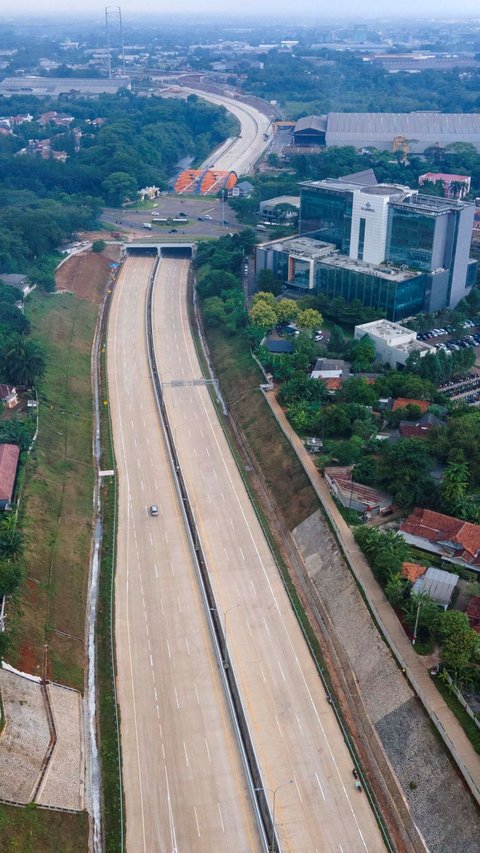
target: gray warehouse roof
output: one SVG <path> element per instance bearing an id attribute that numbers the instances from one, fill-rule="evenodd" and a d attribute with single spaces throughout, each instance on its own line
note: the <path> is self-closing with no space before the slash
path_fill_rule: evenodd
<path id="1" fill-rule="evenodd" d="M 444 145 L 458 141 L 470 142 L 480 150 L 480 114 L 424 112 L 400 113 L 333 113 L 328 114 L 326 141 L 327 146 L 338 145 L 352 145 L 359 147 L 371 145 L 384 149 L 391 149 L 394 138 L 398 136 L 408 139 L 412 151 L 423 151 L 428 146 L 437 144 Z"/>
<path id="2" fill-rule="evenodd" d="M 50 78 L 29 76 L 31 77 L 5 77 L 0 84 L 0 94 L 6 97 L 23 94 L 27 95 L 46 96 L 54 97 L 74 91 L 84 94 L 96 95 L 104 93 L 114 94 L 122 87 L 130 88 L 130 78 L 107 79 L 81 78 Z"/>
<path id="3" fill-rule="evenodd" d="M 458 575 L 433 567 L 429 567 L 425 575 L 417 580 L 414 585 L 412 591 L 418 594 L 427 594 L 437 603 L 441 605 L 446 609 L 448 607 L 454 589 L 457 584 L 459 579 Z"/>
<path id="4" fill-rule="evenodd" d="M 327 129 L 327 123 L 328 117 L 326 116 L 310 115 L 298 119 L 294 128 L 294 133 L 310 130 L 316 130 L 320 132 L 325 132 Z"/>

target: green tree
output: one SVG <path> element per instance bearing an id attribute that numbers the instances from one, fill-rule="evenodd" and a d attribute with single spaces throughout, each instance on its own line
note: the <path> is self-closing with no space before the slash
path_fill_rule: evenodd
<path id="1" fill-rule="evenodd" d="M 330 337 L 327 344 L 327 348 L 328 352 L 334 353 L 338 355 L 342 355 L 345 345 L 345 336 L 341 327 L 337 325 L 334 325 L 331 330 Z"/>
<path id="2" fill-rule="evenodd" d="M 282 290 L 282 281 L 276 277 L 271 270 L 265 269 L 258 272 L 256 278 L 257 287 L 259 291 L 270 292 L 278 296 Z"/>
<path id="3" fill-rule="evenodd" d="M 478 647 L 478 636 L 470 627 L 468 630 L 455 633 L 446 638 L 441 647 L 441 655 L 442 661 L 447 669 L 457 672 L 465 668 L 471 663 L 475 652 Z"/>
<path id="4" fill-rule="evenodd" d="M 31 387 L 43 376 L 45 369 L 45 359 L 42 351 L 38 344 L 19 335 L 13 335 L 0 349 L 0 360 L 6 381 L 16 385 Z"/>
<path id="5" fill-rule="evenodd" d="M 344 382 L 338 398 L 343 401 L 357 403 L 369 406 L 373 406 L 377 401 L 378 397 L 374 387 L 361 378 L 352 377 Z"/>
<path id="6" fill-rule="evenodd" d="M 18 588 L 23 578 L 23 569 L 19 564 L 6 560 L 0 560 L 0 595 L 5 595 L 10 596 L 14 594 Z"/>
<path id="7" fill-rule="evenodd" d="M 100 240 L 95 240 L 92 244 L 92 251 L 95 253 L 101 253 L 105 250 L 106 246 L 106 242 L 102 239 L 98 239 Z"/>
<path id="8" fill-rule="evenodd" d="M 311 331 L 315 329 L 320 329 L 323 324 L 323 318 L 320 312 L 314 309 L 307 308 L 307 309 L 300 311 L 297 318 L 297 323 L 300 328 Z"/>
<path id="9" fill-rule="evenodd" d="M 420 439 L 410 438 L 401 440 L 394 444 L 384 442 L 381 447 L 381 451 L 378 462 L 378 473 L 379 481 L 393 497 L 395 503 L 404 508 L 410 508 L 417 505 L 423 506 L 432 496 L 434 487 L 431 477 L 432 462 L 426 443 Z"/>
<path id="10" fill-rule="evenodd" d="M 265 300 L 257 300 L 251 307 L 249 313 L 250 319 L 253 324 L 265 330 L 271 329 L 276 325 L 277 319 L 277 314 L 275 308 Z"/>
<path id="11" fill-rule="evenodd" d="M 459 462 L 452 461 L 447 464 L 440 490 L 440 494 L 442 506 L 447 513 L 454 515 L 461 514 L 465 509 L 467 501 L 467 492 L 470 480 L 469 467 L 467 461 Z"/>
<path id="12" fill-rule="evenodd" d="M 208 327 L 217 327 L 223 325 L 226 320 L 226 307 L 224 301 L 218 296 L 205 298 L 202 308 L 204 321 Z"/>
<path id="13" fill-rule="evenodd" d="M 137 182 L 133 176 L 124 171 L 118 171 L 110 173 L 101 183 L 101 186 L 108 202 L 113 205 L 122 205 L 126 200 L 135 198 L 138 186 Z"/>
<path id="14" fill-rule="evenodd" d="M 276 303 L 277 319 L 277 323 L 293 322 L 298 318 L 300 311 L 298 304 L 294 300 L 288 299 L 281 299 Z"/>
<path id="15" fill-rule="evenodd" d="M 16 528 L 12 528 L 8 529 L 0 530 L 0 559 L 7 559 L 16 562 L 22 554 L 24 547 L 24 537 L 20 530 Z"/>

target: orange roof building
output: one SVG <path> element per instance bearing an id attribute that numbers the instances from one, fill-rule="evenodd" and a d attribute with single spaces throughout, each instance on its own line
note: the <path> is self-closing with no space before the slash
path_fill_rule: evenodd
<path id="1" fill-rule="evenodd" d="M 403 409 L 409 405 L 415 405 L 421 410 L 422 414 L 426 413 L 430 405 L 430 402 L 424 400 L 420 400 L 404 398 L 398 398 L 393 401 L 392 407 L 392 411 L 395 411 L 401 408 Z"/>
<path id="2" fill-rule="evenodd" d="M 407 562 L 403 562 L 402 567 L 401 573 L 401 577 L 411 582 L 411 583 L 415 583 L 418 579 L 424 575 L 426 571 L 426 567 L 422 565 L 417 563 Z"/>
<path id="3" fill-rule="evenodd" d="M 404 537 L 408 543 L 415 545 L 425 550 L 439 554 L 454 562 L 480 568 L 480 525 L 474 524 L 430 510 L 420 508 L 416 508 L 401 525 L 399 531 Z"/>
<path id="4" fill-rule="evenodd" d="M 228 171 L 212 169 L 186 169 L 179 173 L 175 182 L 174 191 L 180 194 L 187 193 L 210 194 L 214 194 L 223 189 L 229 190 L 238 182 L 238 177 L 234 171 Z"/>

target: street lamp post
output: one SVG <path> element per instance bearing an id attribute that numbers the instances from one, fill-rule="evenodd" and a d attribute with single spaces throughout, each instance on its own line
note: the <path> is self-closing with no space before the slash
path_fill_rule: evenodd
<path id="1" fill-rule="evenodd" d="M 276 797 L 278 791 L 282 788 L 293 783 L 292 779 L 289 780 L 278 785 L 273 789 L 265 786 L 255 788 L 255 791 L 269 791 L 272 795 L 272 826 L 271 837 L 269 847 L 270 853 L 275 853 L 275 836 L 276 838 L 275 828 Z"/>

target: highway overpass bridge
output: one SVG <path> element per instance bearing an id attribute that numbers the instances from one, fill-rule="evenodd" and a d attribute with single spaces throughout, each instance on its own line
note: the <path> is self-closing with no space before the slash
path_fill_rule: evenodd
<path id="1" fill-rule="evenodd" d="M 157 256 L 161 258 L 186 258 L 190 259 L 195 257 L 197 241 L 175 241 L 147 239 L 144 239 L 133 242 L 122 244 L 122 251 L 127 257 L 136 256 Z"/>

